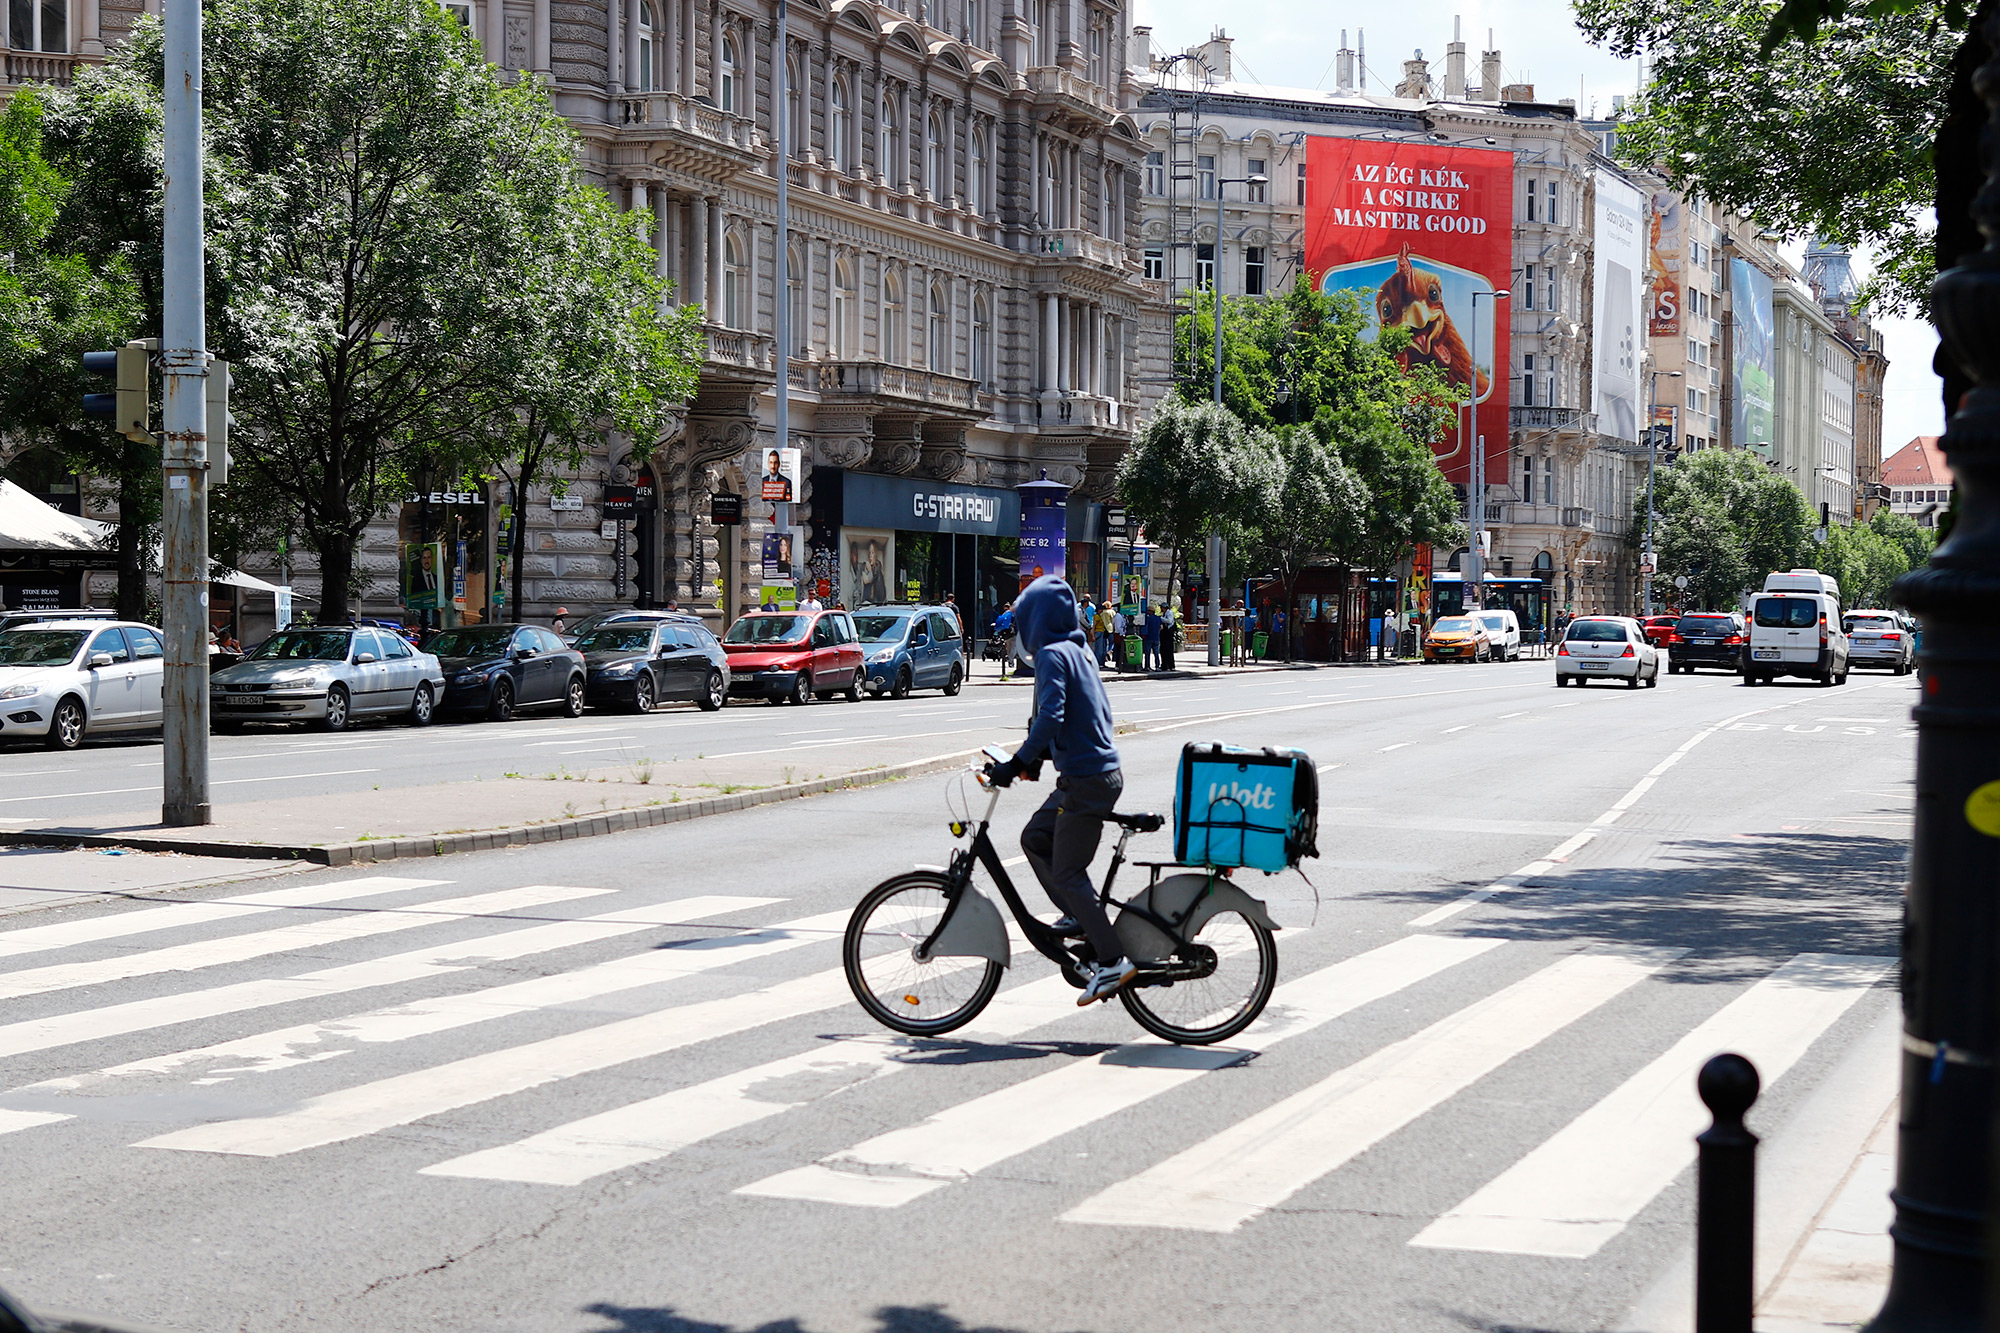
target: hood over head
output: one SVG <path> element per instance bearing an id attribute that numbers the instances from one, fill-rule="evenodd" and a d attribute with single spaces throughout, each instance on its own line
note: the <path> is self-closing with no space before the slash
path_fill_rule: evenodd
<path id="1" fill-rule="evenodd" d="M 1067 639 L 1083 645 L 1087 640 L 1079 625 L 1075 593 L 1066 581 L 1054 575 L 1043 575 L 1022 592 L 1015 605 L 1015 626 L 1023 648 L 1032 655 L 1053 643 Z"/>

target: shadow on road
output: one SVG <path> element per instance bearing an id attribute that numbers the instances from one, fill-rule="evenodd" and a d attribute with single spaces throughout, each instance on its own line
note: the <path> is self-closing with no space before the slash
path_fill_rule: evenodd
<path id="1" fill-rule="evenodd" d="M 586 1333 L 808 1333 L 796 1319 L 785 1319 L 747 1327 L 730 1326 L 682 1317 L 670 1307 L 636 1308 L 601 1303 L 585 1307 L 585 1312 L 612 1322 Z M 873 1333 L 1013 1333 L 992 1325 L 969 1326 L 935 1307 L 886 1306 L 873 1312 L 876 1323 Z"/>

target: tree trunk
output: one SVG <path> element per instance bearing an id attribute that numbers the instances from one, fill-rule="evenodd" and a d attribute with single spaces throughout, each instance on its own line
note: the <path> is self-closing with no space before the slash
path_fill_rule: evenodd
<path id="1" fill-rule="evenodd" d="M 321 580 L 321 607 L 318 619 L 320 624 L 345 624 L 352 618 L 352 609 L 349 592 L 355 549 L 355 539 L 343 530 L 322 534 L 316 546 Z"/>
<path id="2" fill-rule="evenodd" d="M 526 512 L 526 487 L 518 484 L 514 486 L 514 499 L 510 538 L 510 567 L 511 589 L 510 620 L 519 622 L 525 617 L 522 602 L 524 586 L 524 571 Z"/>
<path id="3" fill-rule="evenodd" d="M 1982 0 L 1951 63 L 1947 110 L 1935 138 L 1936 196 L 1935 262 L 1939 273 L 1954 266 L 1983 246 L 1984 240 L 1972 216 L 1971 206 L 1984 181 L 1980 152 L 1981 135 L 1987 120 L 1987 108 L 1973 87 L 1973 74 L 1990 56 L 1982 29 L 1996 7 L 1996 0 Z M 1934 369 L 1942 378 L 1943 405 L 1948 419 L 1973 383 L 1941 345 L 1934 358 Z"/>

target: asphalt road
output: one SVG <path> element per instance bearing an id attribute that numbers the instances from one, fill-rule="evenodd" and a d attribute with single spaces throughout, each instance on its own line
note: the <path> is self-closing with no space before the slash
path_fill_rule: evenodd
<path id="1" fill-rule="evenodd" d="M 1553 690 L 1547 662 L 1503 666 L 1313 673 L 1115 687 L 1131 808 L 1166 808 L 1177 749 L 1190 738 L 1302 746 L 1322 765 L 1321 857 L 1301 876 L 1246 877 L 1280 919 L 1280 989 L 1266 1016 L 1218 1055 L 1163 1049 L 1114 1007 L 1077 1011 L 1045 961 L 1019 955 L 993 1008 L 949 1040 L 893 1042 L 863 1018 L 840 982 L 837 928 L 859 893 L 891 872 L 946 859 L 955 776 L 920 779 L 610 838 L 384 867 L 394 875 L 315 871 L 160 898 L 52 908 L 0 921 L 0 1123 L 8 1206 L 0 1220 L 0 1283 L 25 1299 L 187 1330 L 474 1330 L 497 1333 L 1125 1333 L 1140 1330 L 1606 1329 L 1684 1249 L 1689 1237 L 1693 1067 L 1718 1049 L 1743 1049 L 1766 1075 L 1753 1126 L 1775 1134 L 1889 1009 L 1911 795 L 1913 682 L 1869 675 L 1836 689 L 1668 676 L 1656 690 Z M 869 719 L 920 706 L 943 727 L 987 707 L 1005 740 L 997 693 L 848 711 Z M 1009 845 L 1038 789 L 1006 796 L 997 819 Z M 341 739 L 444 745 L 444 732 Z"/>

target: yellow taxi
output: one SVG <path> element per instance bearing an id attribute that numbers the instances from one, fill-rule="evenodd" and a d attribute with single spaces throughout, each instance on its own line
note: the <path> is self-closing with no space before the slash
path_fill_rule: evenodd
<path id="1" fill-rule="evenodd" d="M 1486 630 L 1475 616 L 1449 616 L 1438 619 L 1424 643 L 1423 654 L 1425 662 L 1455 661 L 1488 661 L 1492 655 L 1492 642 Z"/>

